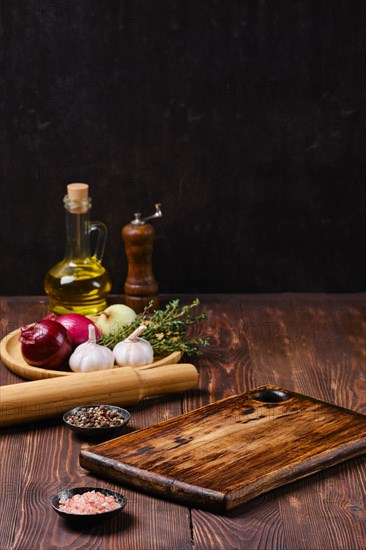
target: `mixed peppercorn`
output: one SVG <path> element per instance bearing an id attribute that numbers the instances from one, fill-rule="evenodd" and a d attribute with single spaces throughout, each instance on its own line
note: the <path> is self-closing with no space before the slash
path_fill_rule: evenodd
<path id="1" fill-rule="evenodd" d="M 93 407 L 83 407 L 74 414 L 69 416 L 67 419 L 68 423 L 81 428 L 104 428 L 121 426 L 125 421 L 123 417 L 116 410 L 103 406 L 95 406 Z"/>

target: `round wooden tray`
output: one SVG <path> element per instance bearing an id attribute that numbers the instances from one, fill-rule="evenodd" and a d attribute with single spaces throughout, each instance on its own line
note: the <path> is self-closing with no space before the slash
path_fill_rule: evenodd
<path id="1" fill-rule="evenodd" d="M 74 374 L 71 370 L 65 368 L 64 370 L 52 370 L 28 365 L 22 357 L 21 346 L 19 339 L 20 329 L 17 329 L 3 338 L 0 343 L 0 355 L 1 359 L 8 368 L 16 374 L 29 380 L 36 380 L 55 377 L 68 376 Z M 179 362 L 182 356 L 181 352 L 177 351 L 162 358 L 157 357 L 153 363 L 138 368 L 141 369 L 147 369 L 157 367 L 162 365 L 175 364 Z"/>

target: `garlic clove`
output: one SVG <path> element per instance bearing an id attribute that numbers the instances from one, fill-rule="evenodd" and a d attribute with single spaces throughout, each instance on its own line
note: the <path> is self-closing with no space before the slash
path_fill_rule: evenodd
<path id="1" fill-rule="evenodd" d="M 137 367 L 149 364 L 153 362 L 154 353 L 151 344 L 145 339 L 138 337 L 146 328 L 144 325 L 140 325 L 131 335 L 121 342 L 120 342 L 114 347 L 113 352 L 116 362 L 120 367 L 127 366 Z"/>
<path id="2" fill-rule="evenodd" d="M 89 372 L 112 369 L 114 366 L 114 357 L 113 353 L 109 348 L 100 345 L 96 343 L 95 327 L 90 324 L 88 328 L 89 337 L 88 341 L 78 346 L 74 351 L 69 360 L 70 369 L 74 372 Z"/>

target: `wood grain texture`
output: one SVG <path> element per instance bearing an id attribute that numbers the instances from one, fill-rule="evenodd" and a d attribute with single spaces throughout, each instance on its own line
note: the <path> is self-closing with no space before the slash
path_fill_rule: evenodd
<path id="1" fill-rule="evenodd" d="M 365 295 L 343 295 L 271 294 L 273 295 L 215 296 L 212 303 L 208 297 L 204 304 L 210 320 L 208 330 L 213 336 L 212 345 L 201 362 L 200 380 L 202 388 L 209 386 L 216 399 L 227 397 L 227 386 L 233 384 L 241 391 L 262 384 L 276 384 L 364 413 L 366 401 L 366 370 L 365 350 L 366 318 Z M 366 502 L 365 498 L 366 460 L 361 458 L 353 460 L 349 466 L 337 466 L 323 473 L 260 497 L 227 515 L 227 521 L 219 520 L 212 514 L 208 520 L 206 513 L 199 510 L 192 510 L 193 531 L 197 550 L 236 548 L 263 548 L 304 550 L 364 549 L 366 541 Z M 196 404 L 205 404 L 209 398 L 207 393 L 203 392 L 193 400 L 189 399 L 187 405 L 188 410 Z M 318 486 L 324 475 L 328 480 L 329 491 L 320 494 Z M 345 535 L 339 536 L 339 525 L 344 523 Z M 348 505 L 344 505 L 342 495 L 348 495 Z M 214 315 L 220 309 L 220 320 Z"/>
<path id="2" fill-rule="evenodd" d="M 366 453 L 366 416 L 355 413 L 287 390 L 276 386 L 268 385 L 214 403 L 132 434 L 125 435 L 80 452 L 80 466 L 107 478 L 176 501 L 220 512 L 231 510 L 264 492 L 294 481 L 353 457 Z"/>
<path id="3" fill-rule="evenodd" d="M 110 523 L 84 531 L 73 530 L 49 512 L 49 497 L 66 486 L 101 485 L 120 490 L 120 486 L 90 475 L 78 466 L 79 451 L 90 446 L 75 437 L 57 421 L 2 430 L 0 440 L 2 497 L 0 501 L 0 548 L 18 550 L 64 548 L 76 548 L 143 550 L 239 550 L 364 550 L 366 539 L 366 461 L 362 456 L 258 497 L 236 510 L 220 515 L 179 505 L 123 488 L 128 500 L 126 511 Z M 132 431 L 143 428 L 229 396 L 266 384 L 274 384 L 366 414 L 366 368 L 365 363 L 366 295 L 305 295 L 283 294 L 276 295 L 202 295 L 200 310 L 208 312 L 208 321 L 193 332 L 211 336 L 211 344 L 200 359 L 194 362 L 199 370 L 199 388 L 180 395 L 144 400 L 130 410 L 133 416 L 127 429 Z M 47 313 L 45 298 L 12 297 L 0 299 L 2 336 Z M 0 364 L 0 381 L 3 385 L 22 381 L 14 373 Z M 179 297 L 188 304 L 196 296 L 189 295 L 163 297 Z"/>
<path id="4" fill-rule="evenodd" d="M 185 391 L 197 387 L 198 373 L 194 365 L 181 363 L 173 365 L 148 366 L 149 368 L 138 368 L 126 367 L 87 373 L 76 373 L 72 376 L 57 378 L 52 378 L 2 386 L 0 388 L 1 397 L 0 408 L 0 427 L 5 427 L 62 415 L 67 411 L 80 405 L 86 405 L 96 403 L 105 403 L 122 406 L 128 406 L 136 404 L 141 398 Z"/>
<path id="5" fill-rule="evenodd" d="M 125 252 L 127 259 L 127 276 L 123 287 L 125 295 L 125 303 L 139 314 L 148 306 L 151 301 L 154 302 L 154 307 L 159 308 L 158 285 L 153 272 L 152 260 L 155 236 L 155 229 L 153 225 L 149 223 L 136 224 L 130 223 L 123 227 L 121 234 L 125 247 Z"/>

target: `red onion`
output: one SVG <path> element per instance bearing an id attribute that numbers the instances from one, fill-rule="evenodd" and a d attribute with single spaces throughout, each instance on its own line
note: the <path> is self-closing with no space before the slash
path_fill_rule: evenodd
<path id="1" fill-rule="evenodd" d="M 64 314 L 54 319 L 58 323 L 64 326 L 70 336 L 73 347 L 75 348 L 79 345 L 87 341 L 88 341 L 89 335 L 88 328 L 91 323 L 94 326 L 97 340 L 101 335 L 101 331 L 97 325 L 92 321 L 85 316 L 80 314 L 74 313 L 70 313 L 68 314 Z"/>
<path id="2" fill-rule="evenodd" d="M 28 326 L 21 327 L 21 333 L 19 340 L 21 343 L 21 350 L 23 357 L 28 364 L 39 367 L 58 368 L 67 364 L 72 351 L 72 346 L 71 339 L 66 329 L 58 323 L 50 319 L 46 319 Z"/>

